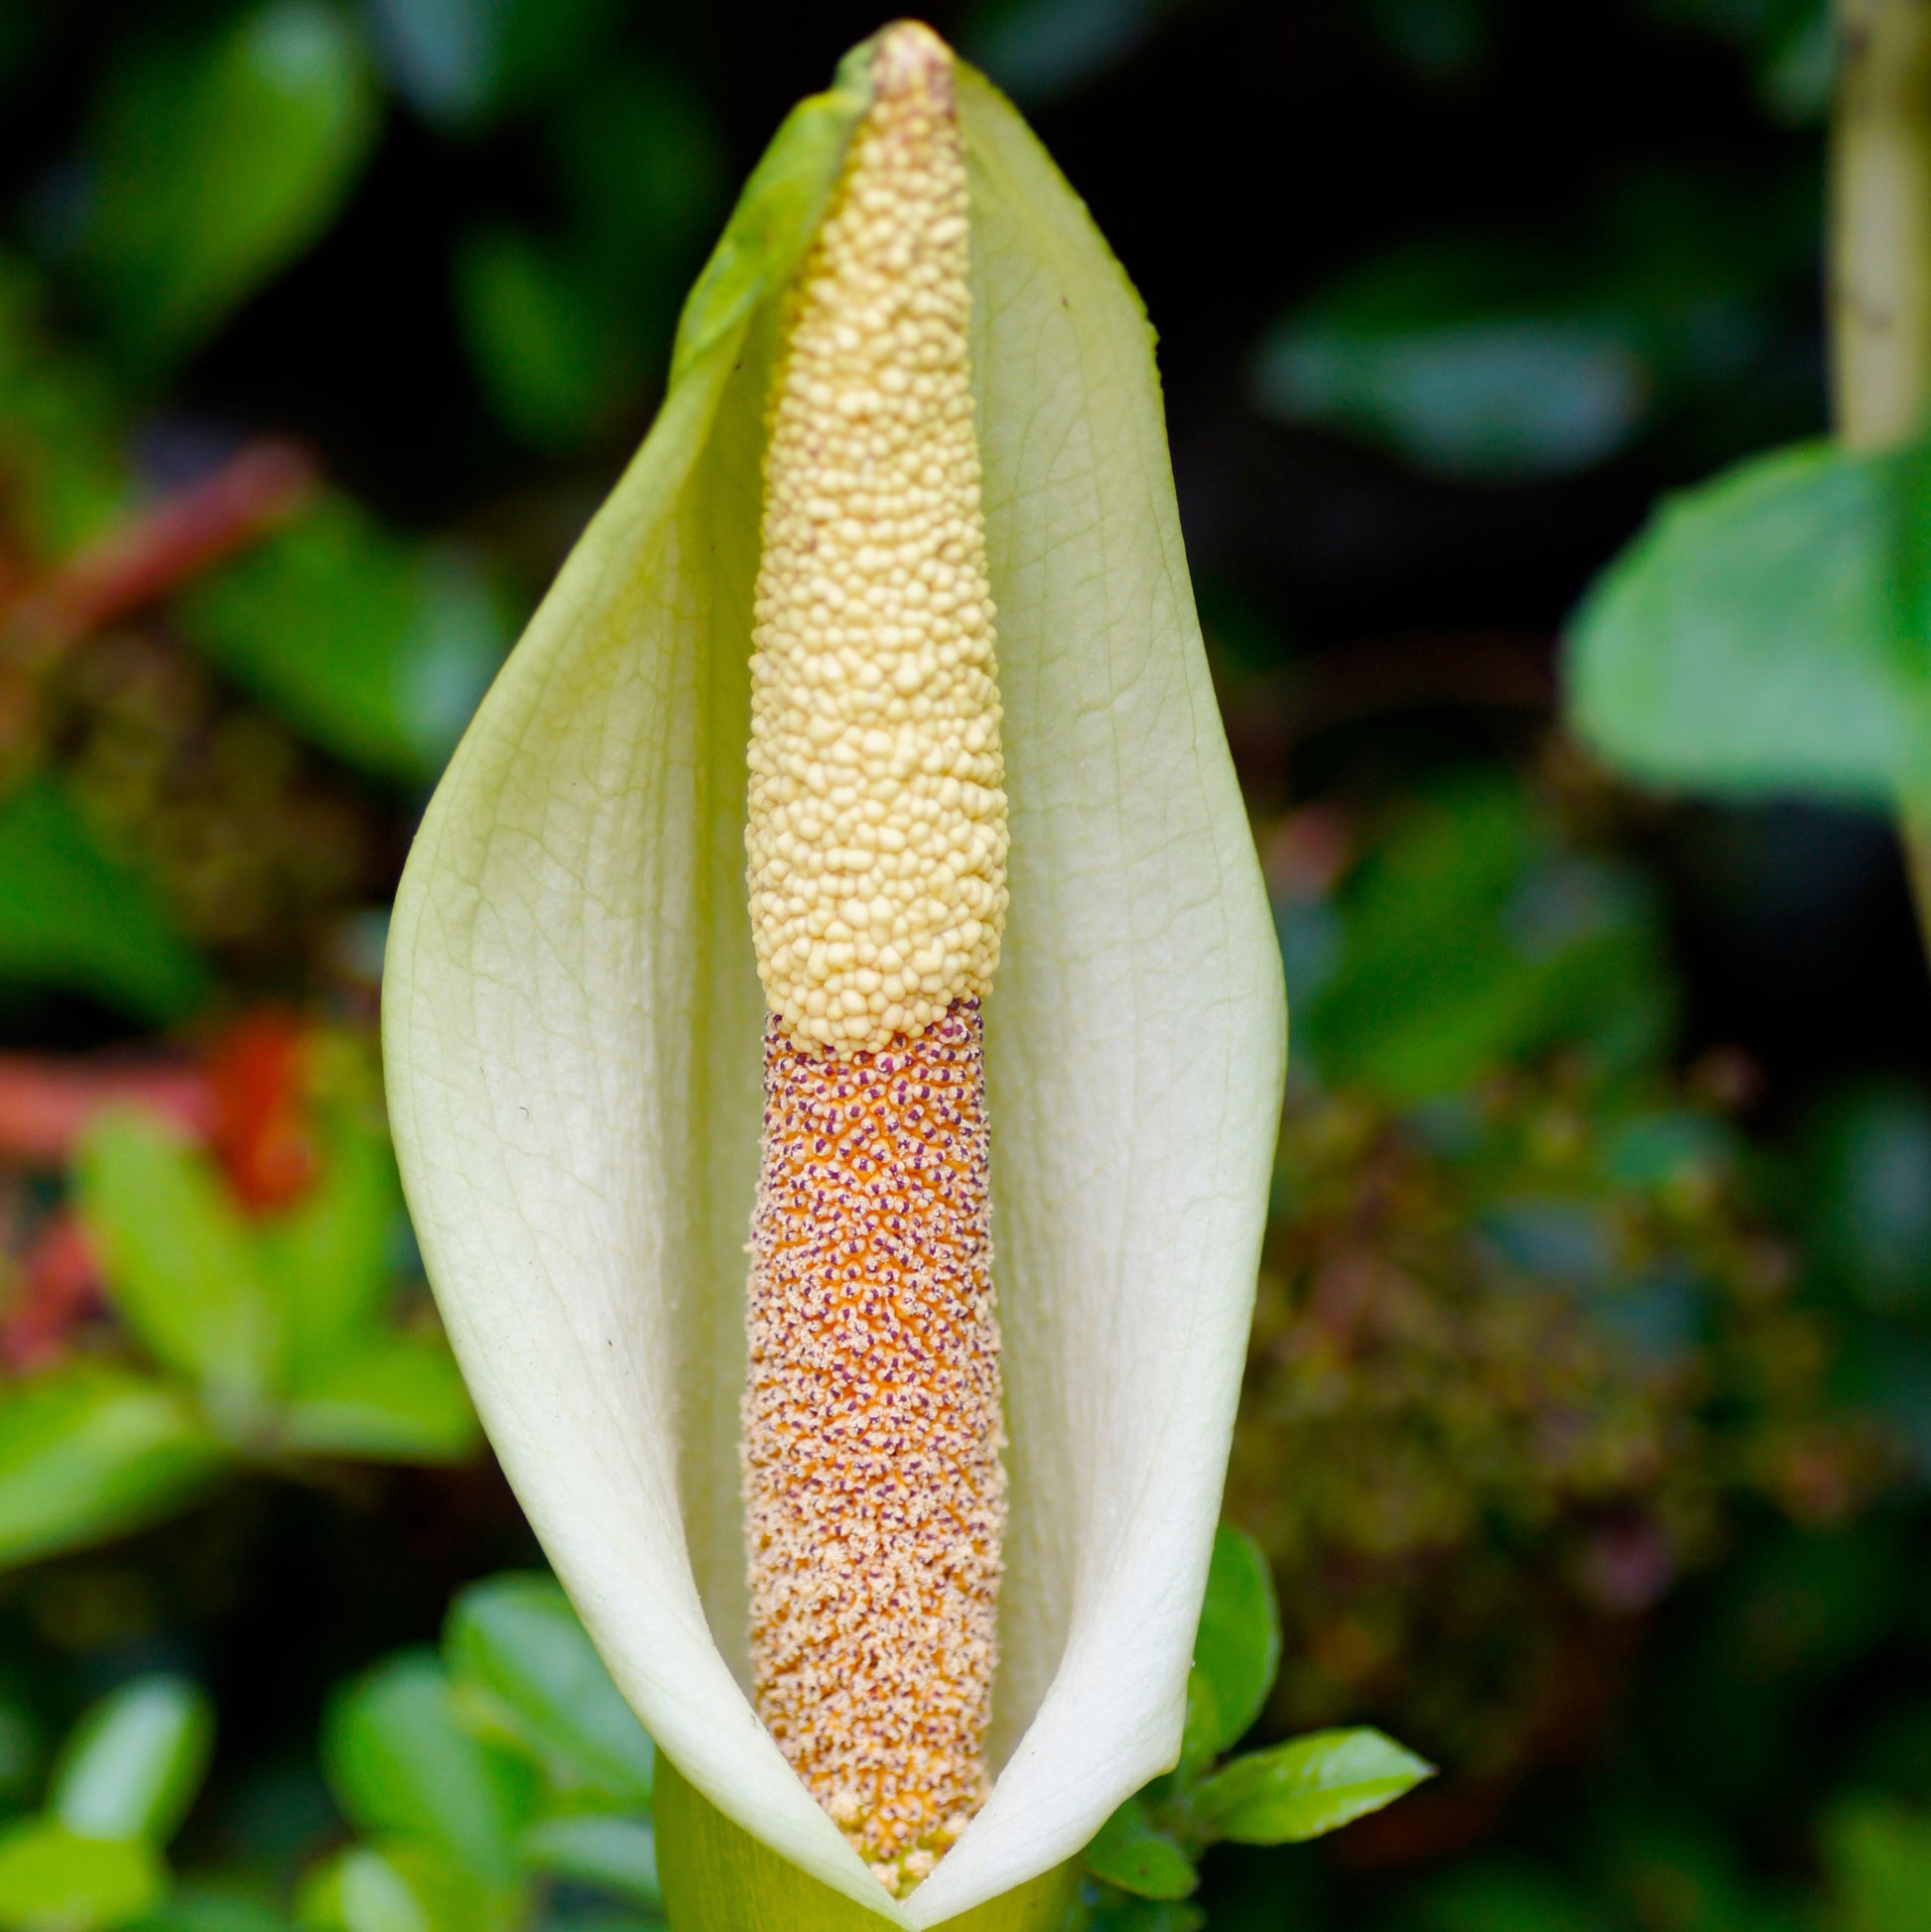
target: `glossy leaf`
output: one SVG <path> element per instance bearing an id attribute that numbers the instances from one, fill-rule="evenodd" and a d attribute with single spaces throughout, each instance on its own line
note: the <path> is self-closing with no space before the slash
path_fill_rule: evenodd
<path id="1" fill-rule="evenodd" d="M 151 1022 L 179 1021 L 200 1007 L 212 987 L 205 966 L 169 920 L 147 880 L 104 850 L 64 790 L 50 779 L 39 779 L 0 802 L 0 873 L 9 884 L 0 901 L 0 984 L 69 988 Z"/>
<path id="2" fill-rule="evenodd" d="M 1826 1822 L 1822 1841 L 1844 1932 L 1931 1932 L 1931 1822 L 1924 1815 L 1879 1799 L 1843 1802 Z"/>
<path id="3" fill-rule="evenodd" d="M 583 262 L 514 226 L 495 223 L 465 238 L 456 258 L 456 291 L 465 343 L 495 415 L 512 434 L 539 449 L 569 449 L 598 428 L 639 375 L 608 304 Z"/>
<path id="4" fill-rule="evenodd" d="M 1347 882 L 1340 896 L 1342 954 L 1334 971 L 1310 1002 L 1307 1033 L 1324 1078 L 1334 1084 L 1356 1082 L 1401 1104 L 1459 1089 L 1510 1058 L 1556 1044 L 1588 1045 L 1613 1067 L 1651 1057 L 1668 1037 L 1672 1010 L 1658 922 L 1641 877 L 1626 869 L 1559 851 L 1516 789 L 1474 778 L 1450 785 L 1412 805 Z"/>
<path id="5" fill-rule="evenodd" d="M 850 66 L 839 91 L 802 106 L 764 159 L 685 313 L 668 397 L 643 450 L 581 541 L 466 735 L 419 835 L 393 921 L 384 1005 L 390 1102 L 413 1213 L 450 1333 L 507 1473 L 619 1685 L 679 1768 L 763 1845 L 878 1918 L 926 1926 L 977 1909 L 1074 1858 L 1121 1799 L 1173 1761 L 1244 1345 L 1284 1045 L 1278 959 L 1192 608 L 1145 314 L 1078 199 L 1010 109 L 969 70 L 959 74 L 971 193 L 975 381 L 1015 859 L 987 1076 L 1002 1152 L 995 1169 L 1012 1516 L 993 1745 L 1006 1767 L 968 1833 L 902 1906 L 887 1898 L 779 1754 L 738 1689 L 746 1638 L 737 1439 L 745 1216 L 755 1187 L 761 1010 L 741 886 L 748 630 L 758 538 L 758 476 L 777 304 L 826 202 L 865 82 Z"/>
<path id="6" fill-rule="evenodd" d="M 434 1334 L 387 1336 L 306 1377 L 293 1391 L 281 1417 L 280 1438 L 284 1447 L 302 1453 L 405 1463 L 443 1464 L 468 1460 L 480 1448 L 480 1432 L 461 1377 L 442 1338 Z"/>
<path id="7" fill-rule="evenodd" d="M 1213 1711 L 1212 1747 L 1216 1752 L 1230 1749 L 1256 1721 L 1278 1670 L 1281 1645 L 1280 1618 L 1271 1575 L 1264 1555 L 1251 1535 L 1224 1523 L 1217 1533 L 1194 1655 L 1194 1676 L 1201 1681 Z"/>
<path id="8" fill-rule="evenodd" d="M 480 1693 L 518 1739 L 542 1756 L 554 1781 L 587 1787 L 623 1806 L 644 1807 L 651 1798 L 655 1757 L 651 1740 L 621 1697 L 559 1586 L 544 1576 L 510 1576 L 472 1586 L 455 1601 L 445 1635 L 445 1652 L 460 1686 Z"/>
<path id="9" fill-rule="evenodd" d="M 654 1833 L 650 1824 L 640 1819 L 596 1814 L 572 1814 L 542 1821 L 526 1831 L 519 1848 L 526 1869 L 595 1887 L 632 1902 L 654 1907 L 662 1905 Z"/>
<path id="10" fill-rule="evenodd" d="M 1320 1732 L 1233 1760 L 1195 1789 L 1189 1810 L 1193 1823 L 1208 1836 L 1258 1846 L 1297 1842 L 1329 1833 L 1392 1801 L 1432 1774 L 1435 1768 L 1372 1729 Z"/>
<path id="11" fill-rule="evenodd" d="M 1135 1895 L 1158 1900 L 1174 1900 L 1188 1897 L 1198 1886 L 1199 1878 L 1192 1863 L 1171 1838 L 1151 1827 L 1144 1806 L 1135 1798 L 1118 1808 L 1084 1854 L 1085 1868 L 1092 1874 Z"/>
<path id="12" fill-rule="evenodd" d="M 224 1883 L 218 1879 L 212 1882 L 177 1884 L 159 1910 L 144 1916 L 130 1932 L 290 1932 L 290 1922 L 245 1881 Z"/>
<path id="13" fill-rule="evenodd" d="M 184 1399 L 168 1386 L 120 1370 L 79 1364 L 17 1384 L 0 1397 L 0 1564 L 10 1565 L 116 1536 L 172 1513 L 200 1492 L 229 1462 L 231 1455 Z"/>
<path id="14" fill-rule="evenodd" d="M 320 1126 L 323 1165 L 319 1181 L 293 1208 L 260 1228 L 257 1238 L 264 1268 L 272 1279 L 284 1313 L 289 1382 L 299 1390 L 378 1335 L 392 1296 L 392 1243 L 404 1209 L 387 1135 L 355 1108 L 342 1106 L 324 1110 Z"/>
<path id="15" fill-rule="evenodd" d="M 282 1342 L 281 1321 L 249 1230 L 211 1162 L 160 1117 L 130 1106 L 105 1111 L 90 1124 L 77 1151 L 74 1172 L 78 1210 L 100 1255 L 113 1303 L 137 1339 L 159 1361 L 193 1378 L 245 1421 L 267 1398 L 277 1379 Z"/>
<path id="16" fill-rule="evenodd" d="M 212 1748 L 213 1711 L 203 1691 L 186 1679 L 156 1675 L 133 1680 L 99 1701 L 82 1716 L 57 1760 L 49 1795 L 49 1811 L 76 1835 L 97 1838 L 141 1838 L 162 1846 L 173 1836 L 197 1794 Z"/>
<path id="17" fill-rule="evenodd" d="M 485 126 L 506 112 L 528 105 L 582 71 L 596 42 L 619 11 L 611 0 L 365 0 L 385 67 L 398 90 L 424 117 L 443 127 L 466 130 Z"/>
<path id="18" fill-rule="evenodd" d="M 37 277 L 22 263 L 0 255 L 0 459 L 8 478 L 8 517 L 15 539 L 37 563 L 64 558 L 103 532 L 124 505 L 129 485 L 116 401 L 102 371 L 55 337 L 45 321 L 46 295 Z"/>
<path id="19" fill-rule="evenodd" d="M 526 1779 L 468 1733 L 457 1719 L 447 1674 L 435 1657 L 411 1652 L 380 1667 L 337 1696 L 324 1721 L 323 1765 L 346 1814 L 362 1829 L 423 1839 L 474 1879 L 489 1885 L 505 1885 L 515 1873 L 514 1842 L 533 1795 Z"/>
<path id="20" fill-rule="evenodd" d="M 348 498 L 328 494 L 295 524 L 199 581 L 175 601 L 172 614 L 184 634 L 305 732 L 336 754 L 381 773 L 412 780 L 434 775 L 460 733 L 509 641 L 497 600 L 465 552 L 415 548 L 386 532 Z"/>
<path id="21" fill-rule="evenodd" d="M 1931 683 L 1909 630 L 1909 575 L 1899 539 L 1914 470 L 1906 459 L 1861 457 L 1818 444 L 1760 457 L 1666 503 L 1595 585 L 1571 625 L 1566 658 L 1567 705 L 1572 725 L 1601 756 L 1645 782 L 1740 797 L 1793 793 L 1888 806 L 1909 800 L 1931 769 Z"/>
<path id="22" fill-rule="evenodd" d="M 319 1932 L 513 1932 L 515 1917 L 510 1895 L 491 1892 L 424 1843 L 398 1842 L 380 1850 L 355 1846 L 308 1874 L 297 1903 L 302 1924 Z"/>
<path id="23" fill-rule="evenodd" d="M 322 0 L 261 0 L 207 41 L 151 43 L 125 54 L 106 93 L 90 146 L 96 185 L 81 247 L 82 266 L 130 357 L 144 365 L 164 360 L 197 342 L 242 298 L 306 248 L 324 228 L 358 174 L 376 129 L 376 106 L 360 46 L 341 11 Z"/>
<path id="24" fill-rule="evenodd" d="M 139 1839 L 106 1840 L 78 1835 L 54 1819 L 36 1817 L 0 1826 L 0 1927 L 9 1932 L 86 1932 L 121 1925 L 162 1898 L 168 1877 L 156 1849 Z"/>

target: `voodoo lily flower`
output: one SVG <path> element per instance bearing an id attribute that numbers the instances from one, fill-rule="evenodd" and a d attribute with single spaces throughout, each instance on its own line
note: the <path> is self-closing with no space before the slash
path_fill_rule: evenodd
<path id="1" fill-rule="evenodd" d="M 397 903 L 385 1009 L 391 1103 L 410 1199 L 449 1331 L 506 1472 L 619 1686 L 658 1740 L 665 1889 L 681 1932 L 858 1926 L 1051 1927 L 1065 1909 L 1074 1860 L 1120 1800 L 1173 1762 L 1243 1354 L 1285 1045 L 1276 948 L 1202 651 L 1176 517 L 1146 319 L 1084 208 L 1011 109 L 923 27 L 901 23 L 864 46 L 780 130 L 686 308 L 662 413 L 481 708 L 426 817 Z"/>

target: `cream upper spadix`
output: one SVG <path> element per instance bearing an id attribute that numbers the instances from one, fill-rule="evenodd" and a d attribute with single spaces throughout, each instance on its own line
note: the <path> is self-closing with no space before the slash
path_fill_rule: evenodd
<path id="1" fill-rule="evenodd" d="M 797 1039 L 854 1052 L 925 1030 L 956 1000 L 984 993 L 996 963 L 1005 904 L 1006 806 L 967 347 L 966 188 L 947 48 L 930 31 L 902 25 L 883 38 L 874 71 L 877 103 L 856 134 L 839 194 L 797 278 L 766 452 L 762 556 L 756 591 L 747 845 L 754 940 L 768 1005 Z"/>

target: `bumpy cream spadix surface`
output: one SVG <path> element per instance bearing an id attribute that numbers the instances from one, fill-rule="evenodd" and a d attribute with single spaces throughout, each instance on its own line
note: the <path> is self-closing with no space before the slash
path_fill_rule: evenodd
<path id="1" fill-rule="evenodd" d="M 757 590 L 748 829 L 752 920 L 767 1002 L 797 1038 L 851 1049 L 922 1030 L 959 998 L 983 994 L 995 965 L 1005 907 L 1006 807 L 969 369 L 966 185 L 947 50 L 927 29 L 905 24 L 882 35 L 875 61 L 875 103 L 858 130 L 839 193 L 798 281 L 766 456 L 763 555 Z"/>
<path id="2" fill-rule="evenodd" d="M 928 30 L 908 23 L 881 35 L 873 63 L 874 93 L 817 244 L 799 270 L 772 406 L 756 617 L 747 843 L 754 937 L 768 1004 L 763 1153 L 754 1228 L 744 1431 L 752 1655 L 759 1713 L 795 1768 L 889 1891 L 903 1895 L 929 1874 L 983 1801 L 1005 1500 L 992 1282 L 981 1014 L 1005 909 L 1005 800 L 967 348 L 966 182 L 948 51 Z"/>

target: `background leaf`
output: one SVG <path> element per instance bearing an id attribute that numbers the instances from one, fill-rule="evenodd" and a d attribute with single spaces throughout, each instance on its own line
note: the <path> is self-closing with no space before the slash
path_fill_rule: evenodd
<path id="1" fill-rule="evenodd" d="M 301 519 L 178 598 L 173 613 L 184 634 L 295 723 L 338 754 L 377 772 L 417 781 L 435 774 L 452 747 L 508 645 L 506 626 L 495 598 L 460 549 L 415 549 L 384 531 L 347 497 L 326 494 Z"/>
<path id="2" fill-rule="evenodd" d="M 1403 1103 L 1464 1088 L 1489 1067 L 1558 1042 L 1591 1044 L 1610 1065 L 1634 1064 L 1654 1053 L 1672 1020 L 1656 914 L 1642 883 L 1626 870 L 1552 848 L 1549 833 L 1518 792 L 1474 779 L 1444 784 L 1431 798 L 1413 803 L 1387 837 L 1347 882 L 1340 896 L 1342 954 L 1337 966 L 1304 1007 L 1304 1038 L 1326 1082 L 1356 1082 Z"/>
<path id="3" fill-rule="evenodd" d="M 458 1684 L 468 1694 L 480 1694 L 505 1728 L 545 1759 L 559 1781 L 583 1785 L 619 1805 L 641 1807 L 651 1799 L 655 1759 L 652 1741 L 619 1694 L 560 1587 L 547 1576 L 507 1576 L 473 1586 L 457 1597 L 445 1631 L 445 1647 Z"/>
<path id="4" fill-rule="evenodd" d="M 1264 1845 L 1298 1842 L 1331 1832 L 1387 1804 L 1433 1773 L 1433 1767 L 1373 1729 L 1322 1732 L 1235 1759 L 1196 1788 L 1190 1809 L 1197 1824 L 1212 1835 L 1238 1843 Z"/>
<path id="5" fill-rule="evenodd" d="M 298 1452 L 397 1462 L 438 1464 L 462 1461 L 476 1454 L 482 1437 L 459 1372 L 441 1334 L 384 1336 L 305 1376 L 295 1387 L 280 1426 L 283 1446 Z"/>
<path id="6" fill-rule="evenodd" d="M 0 871 L 9 888 L 0 898 L 0 981 L 20 986 L 54 986 L 80 991 L 153 1023 L 176 1022 L 200 1007 L 212 987 L 204 966 L 171 923 L 145 879 L 105 851 L 61 786 L 39 778 L 0 803 Z"/>
<path id="7" fill-rule="evenodd" d="M 387 73 L 403 97 L 430 121 L 445 127 L 471 131 L 539 99 L 582 69 L 619 10 L 611 0 L 366 0 Z"/>
<path id="8" fill-rule="evenodd" d="M 649 1823 L 635 1818 L 593 1814 L 576 1814 L 539 1821 L 524 1834 L 519 1850 L 527 1869 L 587 1884 L 648 1907 L 661 1907 L 662 1895 L 658 1877 L 654 1831 Z"/>
<path id="9" fill-rule="evenodd" d="M 212 1166 L 170 1122 L 132 1107 L 106 1111 L 90 1126 L 76 1155 L 75 1182 L 79 1212 L 100 1253 L 114 1304 L 155 1357 L 246 1412 L 266 1399 L 278 1376 L 281 1325 L 251 1235 Z"/>
<path id="10" fill-rule="evenodd" d="M 123 1924 L 160 1899 L 167 1885 L 166 1873 L 156 1850 L 142 1840 L 102 1840 L 78 1836 L 54 1820 L 35 1818 L 0 1827 L 0 1926 L 11 1932 L 85 1932 Z"/>
<path id="11" fill-rule="evenodd" d="M 289 1384 L 298 1390 L 378 1335 L 392 1296 L 392 1244 L 404 1212 L 399 1181 L 386 1134 L 353 1105 L 326 1108 L 317 1130 L 323 1164 L 319 1181 L 295 1206 L 260 1229 L 258 1239 L 264 1269 L 272 1276 L 285 1313 Z"/>
<path id="12" fill-rule="evenodd" d="M 53 1371 L 0 1395 L 0 1564 L 17 1564 L 46 1554 L 116 1536 L 179 1509 L 230 1461 L 230 1454 L 181 1396 L 166 1386 L 117 1369 L 88 1364 Z"/>
<path id="13" fill-rule="evenodd" d="M 1214 1751 L 1229 1750 L 1257 1720 L 1279 1665 L 1281 1638 L 1279 1612 L 1265 1557 L 1251 1535 L 1224 1523 L 1217 1531 L 1194 1656 L 1194 1670 L 1211 1696 L 1215 1722 L 1211 1737 Z"/>
<path id="14" fill-rule="evenodd" d="M 134 1679 L 87 1710 L 64 1743 L 54 1770 L 48 1809 L 63 1825 L 79 1836 L 104 1839 L 140 1838 L 164 1846 L 182 1822 L 199 1789 L 213 1743 L 213 1712 L 204 1692 L 185 1678 L 157 1675 Z"/>
<path id="15" fill-rule="evenodd" d="M 1158 1900 L 1175 1900 L 1187 1897 L 1198 1888 L 1199 1877 L 1192 1863 L 1172 1839 L 1154 1830 L 1140 1801 L 1134 1799 L 1121 1806 L 1110 1816 L 1083 1857 L 1086 1870 L 1135 1895 Z"/>
<path id="16" fill-rule="evenodd" d="M 1574 727 L 1602 755 L 1645 781 L 1741 797 L 1799 793 L 1863 804 L 1890 804 L 1909 796 L 1931 740 L 1931 692 L 1908 637 L 1897 539 L 1907 470 L 1897 459 L 1862 458 L 1818 444 L 1756 458 L 1694 490 L 1666 500 L 1642 535 L 1599 579 L 1570 628 L 1566 660 L 1567 705 Z"/>
<path id="17" fill-rule="evenodd" d="M 432 1654 L 411 1652 L 364 1676 L 336 1699 L 324 1721 L 323 1758 L 330 1782 L 350 1819 L 366 1830 L 423 1839 L 475 1880 L 491 1885 L 507 1884 L 515 1871 L 514 1841 L 532 1797 L 528 1781 L 500 1755 L 480 1743 L 456 1719 L 447 1672 Z"/>
<path id="18" fill-rule="evenodd" d="M 1826 1824 L 1823 1846 L 1843 1903 L 1842 1932 L 1931 1932 L 1931 1819 L 1881 1799 L 1844 1803 Z"/>
<path id="19" fill-rule="evenodd" d="M 325 227 L 369 153 L 378 117 L 361 48 L 342 14 L 323 0 L 268 0 L 249 9 L 209 42 L 160 42 L 126 56 L 104 98 L 89 150 L 94 174 L 90 214 L 79 244 L 83 268 L 130 360 L 149 367 L 193 345 L 247 294 L 301 252 Z"/>

